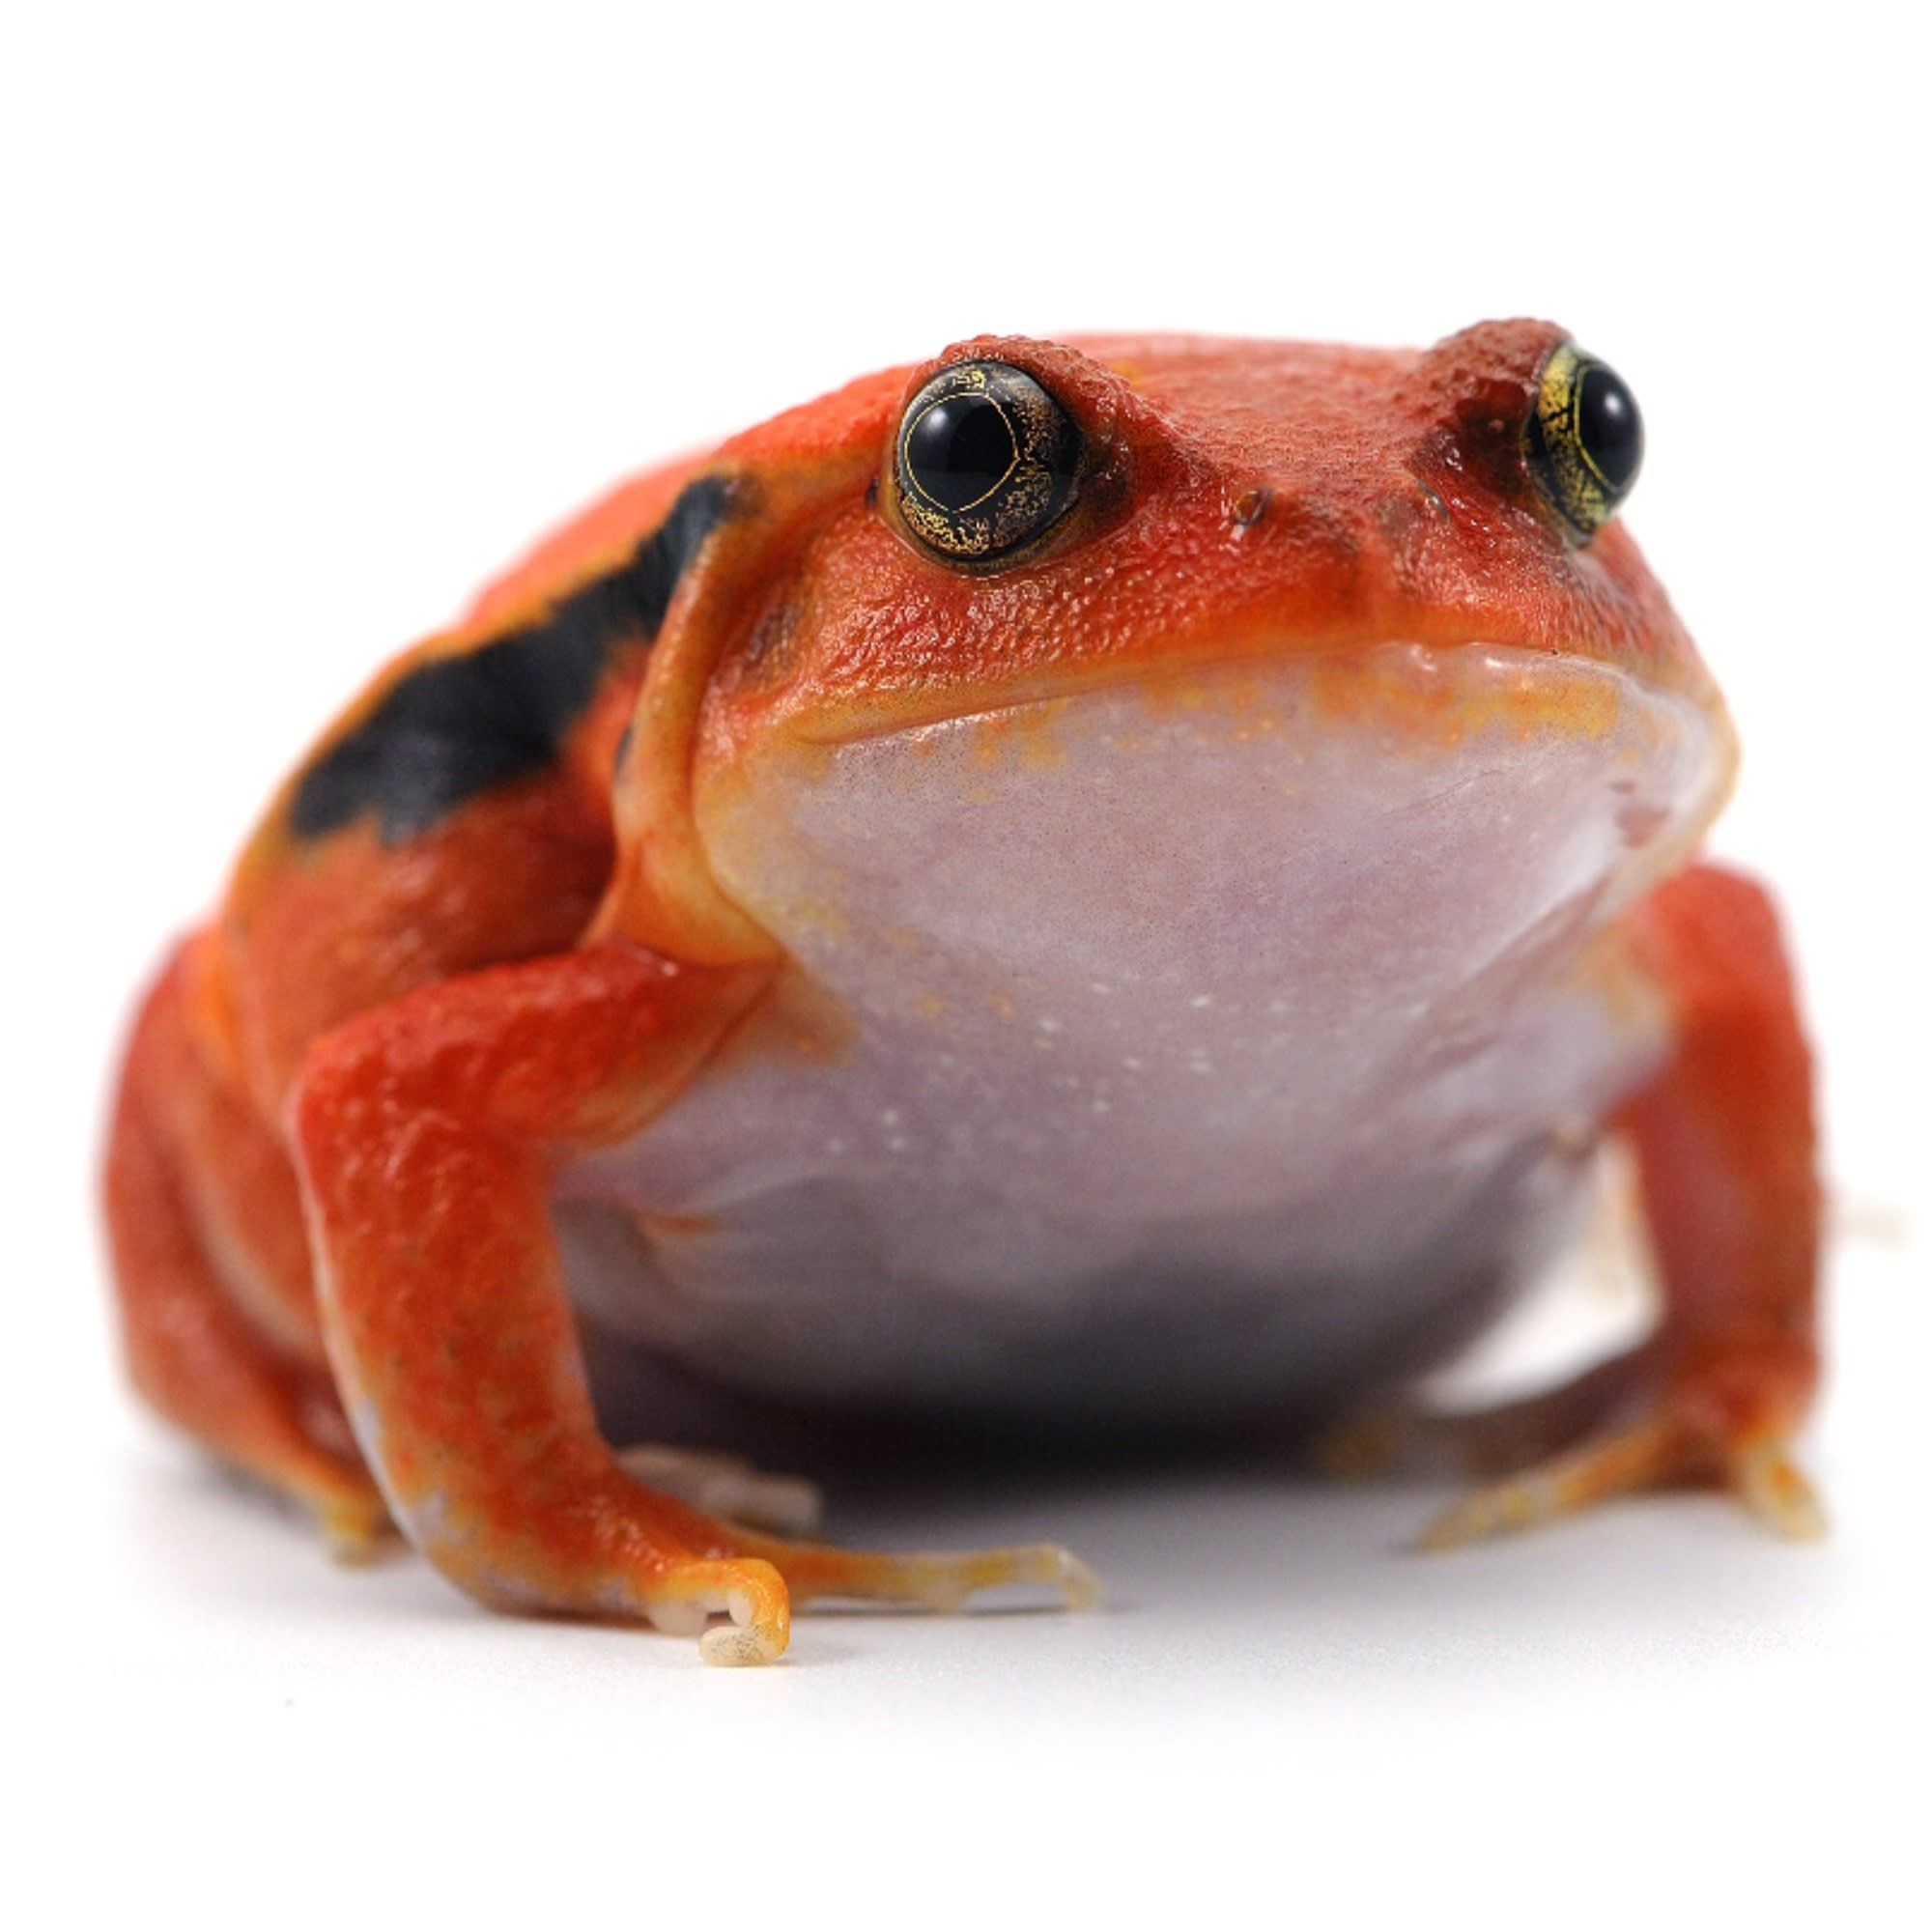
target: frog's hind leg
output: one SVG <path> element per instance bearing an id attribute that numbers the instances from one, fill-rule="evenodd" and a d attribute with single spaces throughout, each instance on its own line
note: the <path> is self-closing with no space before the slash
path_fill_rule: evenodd
<path id="1" fill-rule="evenodd" d="M 359 1459 L 320 1354 L 304 1348 L 286 1272 L 303 1241 L 292 1174 L 270 1136 L 230 1104 L 196 1055 L 182 1009 L 185 961 L 179 955 L 148 998 L 137 1022 L 116 1104 L 104 1177 L 104 1202 L 128 1364 L 137 1389 L 156 1409 L 228 1463 L 311 1509 L 336 1552 L 353 1558 L 372 1551 L 388 1527 L 384 1505 Z M 196 1198 L 187 1171 L 192 1157 L 221 1153 L 209 1175 L 253 1177 L 252 1204 L 214 1227 L 215 1204 Z M 284 1172 L 279 1207 L 295 1220 L 274 1236 L 276 1161 Z M 253 1311 L 267 1302 L 282 1311 L 266 1321 Z M 245 1273 L 251 1288 L 238 1293 L 236 1281 Z"/>
<path id="2" fill-rule="evenodd" d="M 1550 1394 L 1435 1427 L 1479 1463 L 1528 1463 L 1522 1472 L 1478 1492 L 1430 1525 L 1423 1543 L 1438 1548 L 1565 1515 L 1610 1496 L 1659 1485 L 1698 1483 L 1726 1489 L 1777 1532 L 1799 1538 L 1820 1533 L 1823 1513 L 1788 1448 L 1807 1411 L 1818 1377 L 1815 1310 L 1820 1221 L 1809 1063 L 1773 911 L 1762 890 L 1742 878 L 1701 866 L 1660 888 L 1636 912 L 1632 935 L 1639 957 L 1675 1008 L 1675 1053 L 1629 1107 L 1623 1124 L 1635 1150 L 1643 1200 L 1665 1295 L 1665 1314 L 1651 1339 Z"/>

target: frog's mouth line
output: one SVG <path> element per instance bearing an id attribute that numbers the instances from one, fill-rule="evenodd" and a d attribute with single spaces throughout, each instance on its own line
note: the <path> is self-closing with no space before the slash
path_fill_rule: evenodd
<path id="1" fill-rule="evenodd" d="M 1473 639 L 1446 645 L 1401 640 L 1323 649 L 1263 643 L 1144 667 L 1108 663 L 1078 668 L 1055 667 L 1029 673 L 992 702 L 974 702 L 972 693 L 899 694 L 845 709 L 822 702 L 807 719 L 786 721 L 786 734 L 803 744 L 838 746 L 978 719 L 1040 714 L 1097 695 L 1136 691 L 1156 714 L 1208 703 L 1242 702 L 1280 724 L 1288 712 L 1335 726 L 1373 718 L 1385 726 L 1412 731 L 1423 744 L 1460 735 L 1485 719 L 1512 719 L 1522 730 L 1578 730 L 1591 735 L 1632 699 L 1675 698 L 1716 718 L 1719 737 L 1730 737 L 1720 697 L 1706 678 L 1683 689 L 1651 681 L 1581 649 L 1535 648 Z"/>
<path id="2" fill-rule="evenodd" d="M 1590 656 L 1476 643 L 1446 647 L 1399 642 L 1331 655 L 1248 653 L 1139 677 L 1093 678 L 989 706 L 830 733 L 773 732 L 735 763 L 699 771 L 694 803 L 719 887 L 782 946 L 799 917 L 850 923 L 849 903 L 887 904 L 917 871 L 954 880 L 957 895 L 1035 902 L 1037 919 L 1053 920 L 1059 847 L 1085 853 L 1121 894 L 1158 893 L 1165 906 L 1236 902 L 1243 893 L 1294 896 L 1283 881 L 1319 873 L 1328 891 L 1348 871 L 1409 877 L 1417 891 L 1442 892 L 1460 865 L 1547 867 L 1562 892 L 1615 909 L 1686 859 L 1726 797 L 1736 758 L 1729 720 L 1715 696 L 1662 689 Z"/>
<path id="3" fill-rule="evenodd" d="M 920 711 L 788 729 L 787 736 L 821 753 L 895 739 L 920 745 L 938 733 L 973 731 L 986 762 L 1008 753 L 1037 762 L 1058 758 L 1089 705 L 1128 696 L 1143 709 L 1147 734 L 1182 721 L 1219 724 L 1230 744 L 1306 735 L 1365 733 L 1381 755 L 1456 758 L 1471 743 L 1488 743 L 1496 758 L 1559 740 L 1601 744 L 1619 762 L 1640 762 L 1647 734 L 1662 748 L 1677 740 L 1701 747 L 1699 796 L 1677 802 L 1687 825 L 1673 857 L 1694 848 L 1730 795 L 1739 759 L 1734 726 L 1714 685 L 1689 695 L 1655 685 L 1589 654 L 1474 641 L 1448 646 L 1396 641 L 1333 654 L 1251 650 L 1134 673 L 1114 667 L 1057 678 L 995 703 Z M 1130 732 L 1114 740 L 1122 753 L 1141 748 L 1147 735 Z"/>

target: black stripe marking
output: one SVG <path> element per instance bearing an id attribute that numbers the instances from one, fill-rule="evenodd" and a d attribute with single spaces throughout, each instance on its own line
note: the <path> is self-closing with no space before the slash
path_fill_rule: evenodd
<path id="1" fill-rule="evenodd" d="M 686 486 L 662 524 L 618 568 L 579 587 L 554 605 L 541 621 L 505 634 L 466 653 L 426 663 L 398 680 L 361 723 L 327 749 L 303 774 L 288 810 L 296 835 L 312 839 L 339 829 L 368 811 L 377 814 L 384 843 L 424 832 L 474 795 L 551 767 L 572 726 L 589 706 L 613 653 L 624 644 L 654 639 L 683 571 L 729 510 L 729 484 L 714 475 Z"/>

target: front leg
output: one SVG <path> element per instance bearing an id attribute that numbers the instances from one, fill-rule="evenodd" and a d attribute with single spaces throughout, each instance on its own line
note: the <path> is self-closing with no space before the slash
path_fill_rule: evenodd
<path id="1" fill-rule="evenodd" d="M 771 1662 L 788 1643 L 788 1575 L 803 1593 L 949 1604 L 988 1583 L 1043 1579 L 1080 1596 L 1086 1576 L 1063 1551 L 1043 1547 L 957 1557 L 886 1557 L 781 1542 L 709 1518 L 635 1479 L 597 1431 L 548 1210 L 553 1168 L 573 1150 L 634 1133 L 683 1086 L 724 1029 L 761 988 L 763 968 L 686 968 L 614 942 L 427 987 L 339 1028 L 311 1049 L 294 1105 L 294 1137 L 315 1247 L 326 1342 L 355 1434 L 399 1524 L 443 1573 L 479 1599 L 501 1607 L 633 1617 L 687 1632 L 721 1611 L 732 1621 L 704 1634 L 701 1654 L 718 1663 Z"/>
<path id="2" fill-rule="evenodd" d="M 1823 1514 L 1788 1452 L 1819 1379 L 1816 1309 L 1821 1227 L 1809 1060 L 1773 907 L 1760 887 L 1714 867 L 1696 867 L 1663 885 L 1636 911 L 1632 934 L 1638 958 L 1673 1009 L 1675 1051 L 1625 1112 L 1665 1303 L 1660 1327 L 1643 1345 L 1554 1393 L 1449 1426 L 1471 1452 L 1540 1462 L 1525 1474 L 1480 1492 L 1433 1525 L 1425 1540 L 1437 1548 L 1566 1513 L 1611 1494 L 1674 1481 L 1716 1483 L 1738 1496 L 1774 1528 L 1793 1537 L 1818 1534 Z"/>

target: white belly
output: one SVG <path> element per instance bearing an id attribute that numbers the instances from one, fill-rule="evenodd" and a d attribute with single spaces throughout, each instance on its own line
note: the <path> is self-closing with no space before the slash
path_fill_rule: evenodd
<path id="1" fill-rule="evenodd" d="M 1520 724 L 1464 720 L 1447 751 L 1368 723 L 1296 731 L 1293 677 L 1247 669 L 1198 678 L 1180 708 L 1121 691 L 1031 709 L 1025 726 L 980 718 L 841 747 L 817 760 L 781 825 L 716 804 L 706 830 L 721 878 L 791 950 L 790 975 L 707 1073 L 636 1142 L 579 1163 L 564 1179 L 559 1212 L 577 1297 L 601 1325 L 732 1387 L 838 1404 L 1094 1419 L 1220 1420 L 1312 1411 L 1417 1372 L 1462 1344 L 1559 1237 L 1596 1126 L 1660 1049 L 1656 1018 L 1580 969 L 1631 858 L 1696 810 L 1703 742 L 1691 714 L 1619 686 L 1605 729 L 1524 739 Z M 1495 676 L 1496 666 L 1425 662 L 1429 676 Z"/>

